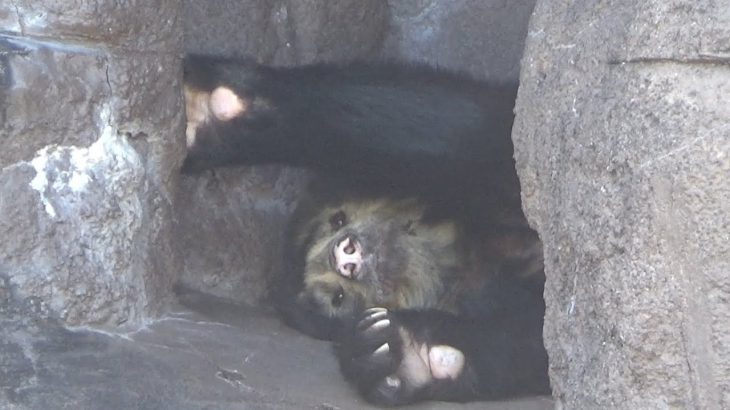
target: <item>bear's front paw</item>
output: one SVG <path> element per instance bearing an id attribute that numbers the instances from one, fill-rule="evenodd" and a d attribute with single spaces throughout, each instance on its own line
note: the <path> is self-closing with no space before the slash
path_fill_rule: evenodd
<path id="1" fill-rule="evenodd" d="M 346 374 L 350 373 L 358 379 L 373 382 L 383 378 L 396 370 L 400 361 L 401 341 L 398 334 L 396 320 L 387 309 L 377 307 L 365 310 L 352 326 L 348 327 L 345 334 L 340 340 L 338 351 L 340 353 L 341 363 Z"/>
<path id="2" fill-rule="evenodd" d="M 388 397 L 397 396 L 399 390 L 404 386 L 397 373 L 402 359 L 403 343 L 399 330 L 397 318 L 385 308 L 376 307 L 365 310 L 358 319 L 348 328 L 336 347 L 342 371 L 348 380 L 354 383 L 363 395 L 371 401 L 388 404 Z"/>
<path id="3" fill-rule="evenodd" d="M 460 377 L 465 365 L 465 357 L 461 351 L 451 346 L 440 344 L 429 344 L 422 334 L 420 338 L 415 337 L 412 329 L 398 318 L 399 313 L 390 311 L 384 308 L 372 308 L 367 310 L 349 327 L 337 346 L 337 351 L 342 371 L 348 380 L 353 383 L 368 401 L 383 405 L 396 405 L 410 403 L 421 397 L 427 397 L 429 390 L 434 383 L 450 383 Z"/>

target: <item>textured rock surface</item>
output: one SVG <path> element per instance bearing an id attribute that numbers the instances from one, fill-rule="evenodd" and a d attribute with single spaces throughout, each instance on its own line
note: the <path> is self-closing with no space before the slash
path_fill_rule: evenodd
<path id="1" fill-rule="evenodd" d="M 366 2 L 358 0 L 337 1 L 316 0 L 234 1 L 209 2 L 184 1 L 186 45 L 187 51 L 251 56 L 266 64 L 287 65 L 326 61 L 340 61 L 381 57 L 424 61 L 470 72 L 480 77 L 502 80 L 516 80 L 527 22 L 534 0 L 506 2 L 501 0 L 462 0 L 445 2 L 417 0 L 395 1 L 375 0 Z M 301 172 L 273 167 L 224 170 L 183 178 L 177 202 L 177 237 L 183 241 L 184 265 L 180 278 L 184 285 L 209 293 L 252 304 L 260 303 L 270 277 L 278 272 L 280 264 L 282 230 L 307 176 Z"/>
<path id="2" fill-rule="evenodd" d="M 560 407 L 574 409 L 605 408 L 692 408 L 713 409 L 730 408 L 730 120 L 730 54 L 730 7 L 725 1 L 653 1 L 567 2 L 539 1 L 529 29 L 513 135 L 526 212 L 544 241 L 547 270 L 545 333 L 554 392 Z"/>
<path id="3" fill-rule="evenodd" d="M 186 0 L 184 4 L 185 14 L 185 48 L 191 52 L 249 56 L 270 64 L 284 65 L 301 64 L 311 62 L 373 57 L 379 52 L 387 26 L 388 8 L 385 0 L 342 0 L 337 2 L 318 0 L 229 0 L 210 2 Z"/>
<path id="4" fill-rule="evenodd" d="M 401 59 L 423 61 L 445 67 L 468 72 L 478 77 L 502 81 L 516 81 L 519 74 L 519 62 L 522 55 L 527 23 L 536 0 L 451 0 L 447 1 L 431 0 L 389 0 L 391 21 L 383 52 L 385 56 Z"/>
<path id="5" fill-rule="evenodd" d="M 297 195 L 306 184 L 308 178 L 303 172 L 274 166 L 244 168 L 242 169 L 225 169 L 196 176 L 187 176 L 182 178 L 176 207 L 177 211 L 176 242 L 183 254 L 185 265 L 180 274 L 179 281 L 184 285 L 210 294 L 257 306 L 267 298 L 269 278 L 280 273 L 282 267 L 283 237 L 288 218 L 295 206 Z"/>
<path id="6" fill-rule="evenodd" d="M 135 2 L 19 1 L 0 3 L 0 113 L 3 148 L 0 157 L 0 274 L 20 298 L 35 298 L 67 323 L 109 326 L 140 323 L 145 316 L 157 314 L 168 300 L 177 265 L 170 243 L 173 198 L 178 164 L 183 154 L 179 64 L 181 29 L 176 1 L 161 1 L 152 6 Z M 155 27 L 154 33 L 141 37 L 148 27 Z"/>

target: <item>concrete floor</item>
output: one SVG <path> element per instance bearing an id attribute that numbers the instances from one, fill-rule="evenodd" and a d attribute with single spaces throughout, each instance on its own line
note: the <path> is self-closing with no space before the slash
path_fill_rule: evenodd
<path id="1" fill-rule="evenodd" d="M 0 315 L 0 409 L 316 409 L 323 410 L 371 408 L 352 391 L 339 374 L 329 343 L 313 340 L 282 325 L 267 313 L 248 310 L 197 294 L 188 293 L 181 296 L 182 305 L 167 316 L 134 333 L 115 335 L 80 329 L 72 330 L 32 320 L 20 315 Z M 554 408 L 550 398 L 541 397 L 506 402 L 472 403 L 464 405 L 445 403 L 423 403 L 408 408 L 431 409 L 544 410 Z"/>

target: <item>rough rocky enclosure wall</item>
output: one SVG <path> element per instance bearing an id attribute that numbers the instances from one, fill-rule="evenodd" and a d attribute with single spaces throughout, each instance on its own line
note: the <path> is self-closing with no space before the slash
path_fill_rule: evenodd
<path id="1" fill-rule="evenodd" d="M 250 55 L 265 63 L 283 64 L 384 57 L 426 61 L 498 80 L 516 78 L 526 22 L 535 1 L 475 0 L 348 0 L 94 1 L 17 0 L 0 2 L 0 300 L 19 299 L 41 312 L 57 315 L 68 324 L 138 325 L 163 309 L 176 279 L 195 289 L 255 304 L 265 295 L 266 278 L 277 271 L 283 227 L 307 175 L 275 167 L 223 170 L 178 180 L 177 169 L 184 152 L 179 58 L 183 51 L 183 24 L 187 51 Z M 531 25 L 523 65 L 514 136 L 525 209 L 545 243 L 548 282 L 546 336 L 554 391 L 560 407 L 577 409 L 730 408 L 730 44 L 730 3 L 718 0 L 623 0 L 568 2 L 539 1 Z"/>
<path id="2" fill-rule="evenodd" d="M 531 21 L 523 61 L 514 137 L 525 210 L 544 241 L 547 270 L 545 339 L 550 358 L 552 384 L 559 407 L 574 409 L 730 409 L 730 103 L 730 2 L 698 0 L 605 1 L 561 2 L 539 0 Z"/>
<path id="3" fill-rule="evenodd" d="M 178 164 L 184 154 L 179 80 L 182 31 L 177 2 L 97 1 L 16 1 L 0 2 L 0 256 L 0 298 L 9 296 L 35 301 L 37 308 L 57 315 L 68 324 L 137 325 L 147 316 L 157 314 L 169 298 L 171 286 L 179 266 L 171 251 L 172 204 Z"/>

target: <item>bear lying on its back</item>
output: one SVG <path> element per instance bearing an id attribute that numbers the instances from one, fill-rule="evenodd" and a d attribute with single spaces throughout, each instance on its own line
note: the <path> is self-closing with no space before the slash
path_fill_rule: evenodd
<path id="1" fill-rule="evenodd" d="M 286 250 L 288 268 L 271 291 L 284 321 L 315 337 L 334 340 L 342 372 L 370 402 L 392 405 L 427 399 L 460 401 L 548 393 L 547 358 L 542 342 L 543 298 L 542 251 L 539 239 L 522 216 L 510 137 L 514 86 L 493 86 L 458 75 L 426 67 L 389 64 L 320 65 L 294 68 L 268 68 L 245 61 L 193 56 L 185 61 L 188 153 L 184 167 L 186 173 L 217 166 L 274 162 L 308 167 L 321 175 L 293 217 Z"/>

